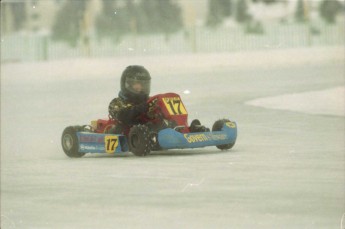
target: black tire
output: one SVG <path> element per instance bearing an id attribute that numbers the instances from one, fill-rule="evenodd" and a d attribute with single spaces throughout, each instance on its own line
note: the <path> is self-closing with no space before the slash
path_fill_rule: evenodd
<path id="1" fill-rule="evenodd" d="M 212 131 L 221 131 L 223 126 L 225 123 L 231 121 L 227 119 L 219 119 L 221 120 L 217 120 L 214 124 L 212 128 Z M 227 150 L 232 148 L 235 144 L 236 143 L 230 143 L 232 144 L 217 145 L 216 147 L 221 150 Z"/>
<path id="2" fill-rule="evenodd" d="M 201 124 L 201 122 L 197 119 L 195 119 L 191 122 L 190 127 L 190 132 L 193 132 L 191 133 L 195 132 L 199 132 L 197 126 L 200 126 Z"/>
<path id="3" fill-rule="evenodd" d="M 191 123 L 189 129 L 191 133 L 200 132 L 210 132 L 210 129 L 200 124 L 202 123 L 197 119 L 194 119 Z"/>
<path id="4" fill-rule="evenodd" d="M 151 135 L 148 127 L 144 125 L 136 125 L 131 128 L 129 133 L 128 140 L 130 150 L 134 155 L 139 156 L 144 156 L 148 155 L 151 151 L 152 147 Z"/>
<path id="5" fill-rule="evenodd" d="M 62 147 L 66 155 L 69 157 L 75 158 L 79 158 L 85 155 L 85 153 L 83 153 L 79 152 L 79 144 L 77 134 L 76 134 L 79 128 L 80 129 L 82 127 L 75 127 L 71 126 L 64 129 L 61 140 Z"/>

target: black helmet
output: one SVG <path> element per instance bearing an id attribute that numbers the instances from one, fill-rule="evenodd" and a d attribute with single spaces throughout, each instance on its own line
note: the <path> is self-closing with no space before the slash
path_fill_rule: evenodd
<path id="1" fill-rule="evenodd" d="M 133 102 L 138 103 L 143 102 L 147 100 L 149 96 L 150 90 L 151 77 L 149 72 L 142 66 L 136 65 L 131 65 L 126 68 L 123 72 L 121 78 L 121 94 L 128 99 Z"/>

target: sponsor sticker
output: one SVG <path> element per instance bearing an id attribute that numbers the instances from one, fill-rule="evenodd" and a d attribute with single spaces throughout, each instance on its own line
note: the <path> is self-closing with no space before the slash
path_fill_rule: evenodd
<path id="1" fill-rule="evenodd" d="M 191 135 L 187 134 L 184 134 L 184 137 L 187 141 L 189 143 L 203 142 L 208 141 L 225 140 L 227 139 L 227 135 L 225 134 L 195 134 Z"/>

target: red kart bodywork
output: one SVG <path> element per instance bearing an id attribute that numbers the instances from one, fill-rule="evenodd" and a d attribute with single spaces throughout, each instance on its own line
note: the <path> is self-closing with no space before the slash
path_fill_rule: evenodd
<path id="1" fill-rule="evenodd" d="M 160 124 L 163 120 L 167 122 L 174 123 L 174 126 L 178 126 L 179 132 L 184 133 L 188 133 L 190 132 L 188 124 L 188 113 L 179 95 L 175 93 L 166 93 L 164 94 L 160 94 L 150 97 L 147 102 L 149 106 L 149 110 L 147 114 L 144 114 L 139 117 L 140 124 L 144 124 L 150 122 L 154 124 Z M 92 122 L 92 127 L 96 133 L 106 133 L 109 129 L 113 127 L 117 124 L 116 120 L 110 119 L 100 119 Z M 129 130 L 124 133 L 127 135 Z"/>

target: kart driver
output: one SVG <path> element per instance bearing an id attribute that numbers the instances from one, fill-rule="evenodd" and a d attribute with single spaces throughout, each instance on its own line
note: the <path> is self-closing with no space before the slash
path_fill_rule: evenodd
<path id="1" fill-rule="evenodd" d="M 151 78 L 150 74 L 143 66 L 135 65 L 131 65 L 126 68 L 123 72 L 121 78 L 121 90 L 119 93 L 118 97 L 113 99 L 110 103 L 108 109 L 110 117 L 117 122 L 116 127 L 109 131 L 116 133 L 122 133 L 127 130 L 134 125 L 140 124 L 138 119 L 140 115 L 146 113 L 148 110 L 148 105 L 146 102 L 149 98 Z"/>

